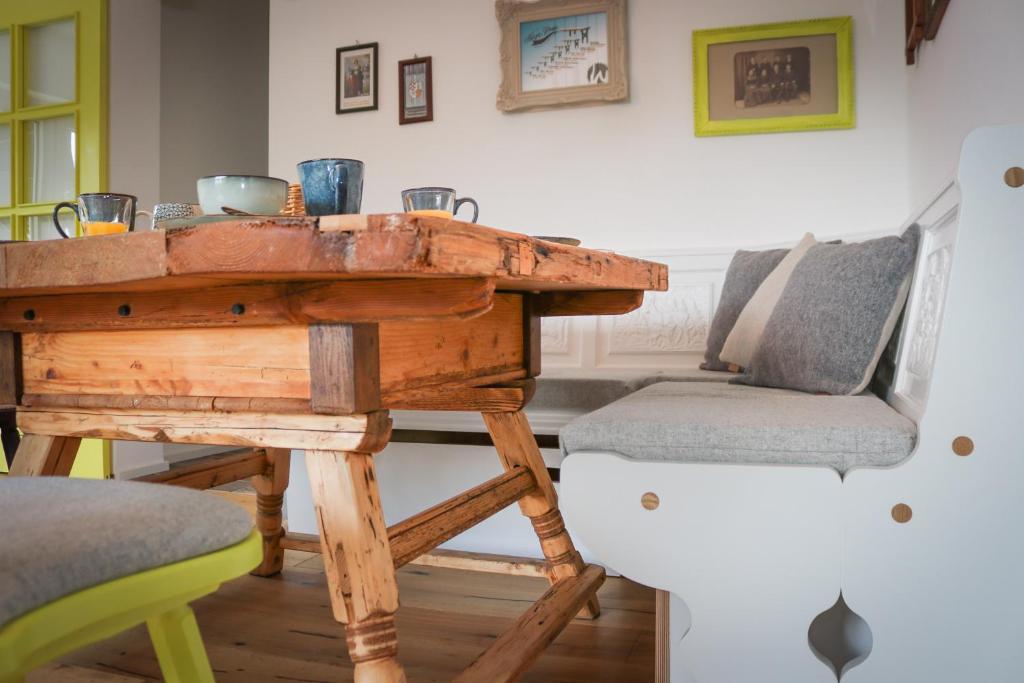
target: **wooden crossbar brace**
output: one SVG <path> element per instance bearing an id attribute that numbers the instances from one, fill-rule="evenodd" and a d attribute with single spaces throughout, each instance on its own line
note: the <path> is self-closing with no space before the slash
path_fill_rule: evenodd
<path id="1" fill-rule="evenodd" d="M 513 625 L 498 637 L 493 644 L 464 671 L 454 679 L 456 683 L 498 683 L 516 681 L 565 627 L 593 595 L 604 581 L 605 571 L 601 566 L 589 565 L 577 576 L 566 578 L 552 585 L 545 594 L 517 619 Z"/>
<path id="2" fill-rule="evenodd" d="M 433 567 L 538 578 L 545 578 L 549 577 L 550 567 L 546 561 L 525 557 L 444 549 L 435 549 L 407 562 L 406 564 Z M 283 549 L 315 553 L 322 553 L 321 541 L 318 535 L 291 532 L 283 537 L 280 544 Z"/>
<path id="3" fill-rule="evenodd" d="M 165 484 L 203 490 L 234 482 L 264 473 L 267 468 L 267 455 L 265 449 L 241 449 L 190 460 L 184 464 L 165 471 L 140 477 L 136 481 Z"/>
<path id="4" fill-rule="evenodd" d="M 527 468 L 515 468 L 387 528 L 395 568 L 417 560 L 446 541 L 481 522 L 531 492 L 536 487 L 532 473 Z M 281 539 L 281 548 L 318 553 L 322 550 L 318 536 L 302 534 L 288 534 Z M 546 563 L 538 562 L 522 573 L 533 576 L 545 576 Z M 428 561 L 419 562 L 443 567 L 442 561 Z"/>
<path id="5" fill-rule="evenodd" d="M 515 468 L 394 525 L 388 527 L 388 535 L 395 567 L 400 567 L 491 516 L 533 490 L 536 485 L 532 474 L 527 468 Z"/>

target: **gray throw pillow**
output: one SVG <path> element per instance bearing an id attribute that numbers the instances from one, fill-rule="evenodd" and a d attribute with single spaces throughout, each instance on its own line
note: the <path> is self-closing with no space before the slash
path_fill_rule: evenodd
<path id="1" fill-rule="evenodd" d="M 811 248 L 795 268 L 768 322 L 745 375 L 734 379 L 733 383 L 794 389 L 808 392 L 847 395 L 862 391 L 868 383 L 896 319 L 905 303 L 909 281 L 916 259 L 921 230 L 914 224 L 901 235 L 850 244 L 820 244 Z"/>
<path id="2" fill-rule="evenodd" d="M 705 360 L 699 367 L 705 370 L 726 371 L 730 369 L 729 364 L 721 361 L 719 355 L 742 310 L 764 280 L 779 265 L 790 249 L 773 249 L 764 251 L 737 251 L 728 267 L 718 305 L 709 330 Z"/>

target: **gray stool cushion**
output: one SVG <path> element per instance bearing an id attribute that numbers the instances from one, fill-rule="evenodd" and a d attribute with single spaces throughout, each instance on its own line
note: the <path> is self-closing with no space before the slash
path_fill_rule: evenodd
<path id="1" fill-rule="evenodd" d="M 911 455 L 916 437 L 916 426 L 875 395 L 866 393 L 853 396 L 822 396 L 788 390 L 703 382 L 665 382 L 649 386 L 603 408 L 573 420 L 560 431 L 561 448 L 566 455 L 579 451 L 611 451 L 634 459 L 690 462 L 773 463 L 830 466 L 843 473 L 855 466 L 884 466 L 898 463 Z"/>
<path id="2" fill-rule="evenodd" d="M 44 604 L 86 588 L 143 571 L 226 548 L 245 539 L 254 527 L 250 516 L 242 507 L 208 494 L 172 486 L 123 481 L 82 480 L 57 477 L 8 477 L 0 479 L 0 520 L 2 524 L 2 551 L 0 555 L 0 626 Z"/>

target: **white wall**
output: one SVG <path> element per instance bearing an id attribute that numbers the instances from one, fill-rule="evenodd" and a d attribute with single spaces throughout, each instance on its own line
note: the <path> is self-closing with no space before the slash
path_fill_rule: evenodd
<path id="1" fill-rule="evenodd" d="M 197 202 L 195 180 L 204 175 L 230 173 L 266 175 L 267 165 L 267 61 L 268 11 L 266 0 L 162 0 L 160 60 L 161 67 L 160 188 L 162 201 Z"/>
<path id="2" fill-rule="evenodd" d="M 398 210 L 400 189 L 427 184 L 451 185 L 481 201 L 481 223 L 540 234 L 572 234 L 597 247 L 645 250 L 668 247 L 723 245 L 794 240 L 805 230 L 841 233 L 877 230 L 897 225 L 907 213 L 906 72 L 902 62 L 903 9 L 893 0 L 793 0 L 771 3 L 755 0 L 631 0 L 628 20 L 631 102 L 624 104 L 511 114 L 500 114 L 493 105 L 500 78 L 498 59 L 499 32 L 491 0 L 378 0 L 371 2 L 324 0 L 271 0 L 269 173 L 294 180 L 296 161 L 323 156 L 350 156 L 368 162 L 363 211 Z M 695 29 L 852 14 L 855 25 L 857 125 L 856 130 L 696 139 L 692 131 L 691 31 Z M 342 115 L 334 114 L 334 49 L 357 42 L 380 42 L 380 111 Z M 417 54 L 434 56 L 435 122 L 405 126 L 397 125 L 397 61 Z"/>
<path id="3" fill-rule="evenodd" d="M 922 44 L 915 67 L 909 67 L 909 123 L 908 132 L 909 146 L 910 200 L 914 207 L 927 200 L 953 173 L 963 140 L 969 131 L 978 126 L 1024 122 L 1024 42 L 1020 33 L 1024 28 L 1024 0 L 972 0 L 951 2 L 936 39 Z"/>
<path id="4" fill-rule="evenodd" d="M 141 207 L 150 210 L 159 198 L 160 110 L 160 45 L 161 39 L 160 0 L 110 0 L 108 9 L 109 81 L 109 131 L 108 186 L 111 191 L 132 194 L 139 197 Z"/>

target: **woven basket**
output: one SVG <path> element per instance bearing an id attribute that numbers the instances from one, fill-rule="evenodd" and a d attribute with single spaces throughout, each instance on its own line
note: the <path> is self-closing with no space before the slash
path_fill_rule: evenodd
<path id="1" fill-rule="evenodd" d="M 289 184 L 287 193 L 287 197 L 284 214 L 290 216 L 305 216 L 304 200 L 300 184 Z"/>

